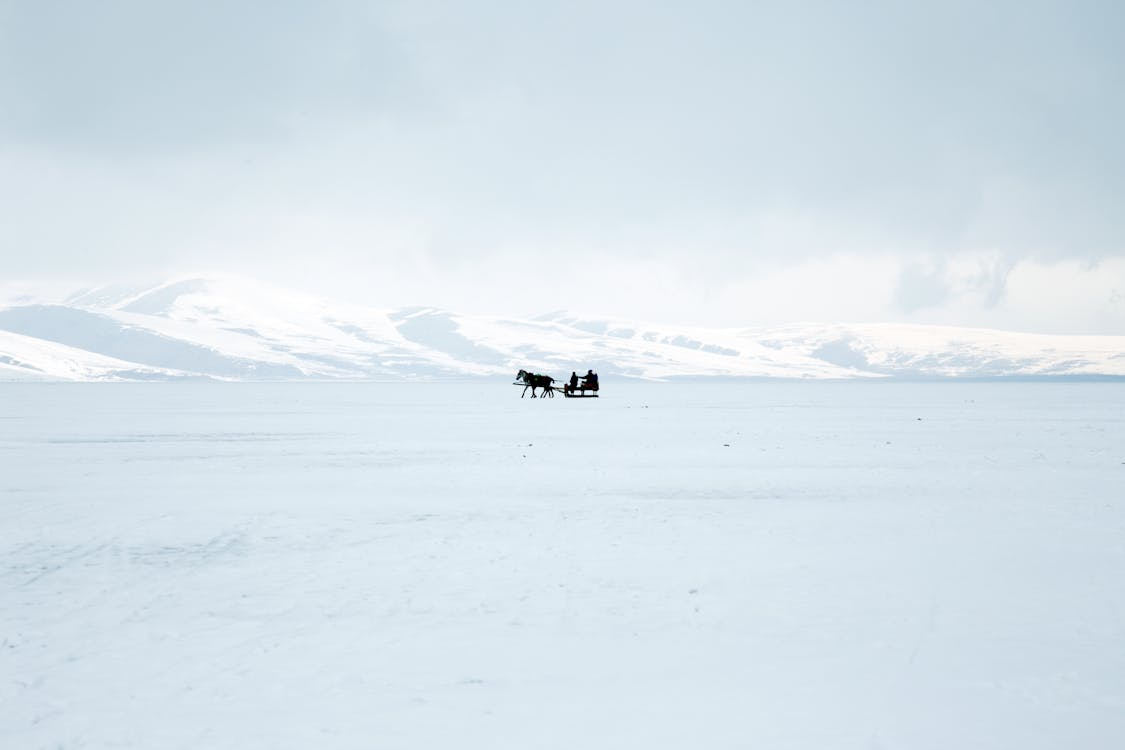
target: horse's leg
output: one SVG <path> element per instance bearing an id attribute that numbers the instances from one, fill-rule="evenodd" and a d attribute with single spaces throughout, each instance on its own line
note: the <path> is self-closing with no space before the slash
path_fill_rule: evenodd
<path id="1" fill-rule="evenodd" d="M 529 386 L 526 386 L 526 384 L 523 392 L 521 392 L 521 398 L 524 398 L 525 395 Z"/>

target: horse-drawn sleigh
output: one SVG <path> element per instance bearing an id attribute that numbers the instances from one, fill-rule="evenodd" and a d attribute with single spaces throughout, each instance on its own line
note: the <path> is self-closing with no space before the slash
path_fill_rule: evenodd
<path id="1" fill-rule="evenodd" d="M 520 398 L 525 396 L 528 389 L 532 392 L 532 398 L 537 398 L 536 389 L 542 389 L 544 397 L 554 397 L 556 391 L 561 391 L 566 398 L 598 398 L 599 383 L 597 374 L 589 370 L 586 376 L 579 378 L 575 373 L 560 389 L 556 384 L 556 380 L 550 376 L 532 373 L 522 369 L 518 373 L 514 384 L 525 386 Z"/>

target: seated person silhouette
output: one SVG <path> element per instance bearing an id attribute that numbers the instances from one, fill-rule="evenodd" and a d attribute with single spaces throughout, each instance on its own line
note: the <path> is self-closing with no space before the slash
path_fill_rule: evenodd
<path id="1" fill-rule="evenodd" d="M 569 382 L 566 389 L 568 393 L 572 393 L 576 391 L 578 387 L 579 378 L 576 373 L 577 372 L 572 371 L 572 375 L 570 377 Z"/>

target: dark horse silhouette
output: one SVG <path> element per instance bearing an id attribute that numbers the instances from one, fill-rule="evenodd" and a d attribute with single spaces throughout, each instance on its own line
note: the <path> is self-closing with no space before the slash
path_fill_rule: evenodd
<path id="1" fill-rule="evenodd" d="M 553 385 L 555 379 L 545 375 L 534 374 L 521 369 L 516 376 L 516 380 L 523 383 L 526 386 L 521 394 L 521 399 L 525 396 L 528 388 L 532 389 L 532 398 L 536 398 L 536 388 L 542 388 L 545 396 L 554 397 L 554 393 L 555 389 Z"/>

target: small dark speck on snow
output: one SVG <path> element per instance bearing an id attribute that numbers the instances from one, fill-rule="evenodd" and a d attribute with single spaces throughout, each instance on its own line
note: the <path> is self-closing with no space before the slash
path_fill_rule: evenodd
<path id="1" fill-rule="evenodd" d="M 725 443 L 724 445 L 723 443 L 724 447 L 730 447 L 730 445 L 729 443 Z"/>

